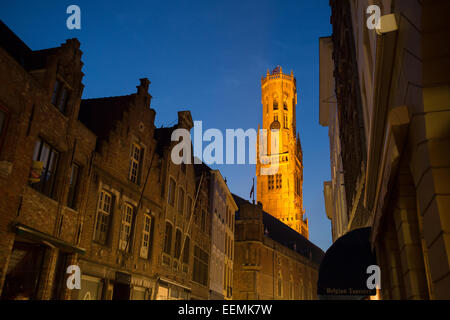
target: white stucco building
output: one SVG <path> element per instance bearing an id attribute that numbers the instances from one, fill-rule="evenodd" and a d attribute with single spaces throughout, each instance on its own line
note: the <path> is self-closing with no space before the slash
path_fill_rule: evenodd
<path id="1" fill-rule="evenodd" d="M 225 181 L 218 170 L 211 170 L 210 199 L 211 217 L 212 221 L 211 238 L 210 282 L 209 298 L 214 300 L 219 299 L 232 299 L 232 286 L 234 243 L 234 228 L 235 214 L 237 206 Z"/>

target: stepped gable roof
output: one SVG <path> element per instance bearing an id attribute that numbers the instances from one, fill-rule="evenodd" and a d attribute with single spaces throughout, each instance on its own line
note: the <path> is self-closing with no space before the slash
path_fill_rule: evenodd
<path id="1" fill-rule="evenodd" d="M 156 150 L 157 154 L 161 157 L 163 156 L 164 148 L 171 145 L 171 140 L 172 132 L 179 127 L 175 125 L 171 127 L 163 127 L 155 129 L 155 138 L 157 141 L 157 145 Z M 202 162 L 197 165 L 195 157 L 193 155 L 191 159 L 191 162 L 194 166 L 195 175 L 199 177 L 204 172 L 208 173 L 213 170 L 210 167 L 200 160 Z M 192 154 L 192 149 L 190 153 Z M 199 160 L 197 157 L 197 161 Z"/>
<path id="2" fill-rule="evenodd" d="M 79 120 L 95 134 L 97 135 L 99 140 L 106 140 L 111 130 L 114 130 L 116 123 L 123 118 L 123 113 L 128 109 L 130 104 L 132 101 L 134 94 L 130 95 L 89 99 L 83 99 L 80 105 Z"/>
<path id="3" fill-rule="evenodd" d="M 267 237 L 307 258 L 313 262 L 319 265 L 325 253 L 318 247 L 311 242 L 302 235 L 297 232 L 265 211 L 262 211 L 262 216 L 265 234 Z M 239 208 L 244 203 L 250 203 L 250 202 L 234 194 L 233 195 L 234 199 Z M 239 220 L 239 211 L 235 219 Z"/>

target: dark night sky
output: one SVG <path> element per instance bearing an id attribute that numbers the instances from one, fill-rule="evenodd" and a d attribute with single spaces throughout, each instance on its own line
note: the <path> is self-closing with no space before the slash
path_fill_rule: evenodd
<path id="1" fill-rule="evenodd" d="M 33 50 L 58 46 L 68 38 L 79 38 L 81 45 L 85 88 L 83 98 L 123 95 L 135 92 L 139 77 L 148 77 L 152 83 L 149 90 L 153 97 L 152 106 L 157 112 L 156 126 L 172 126 L 177 120 L 177 111 L 190 109 L 194 119 L 203 121 L 203 128 L 233 129 L 238 128 L 256 128 L 261 121 L 261 76 L 279 64 L 287 74 L 292 69 L 297 79 L 298 94 L 297 127 L 300 133 L 304 155 L 304 205 L 310 225 L 310 239 L 325 251 L 331 244 L 330 222 L 326 217 L 323 196 L 323 181 L 330 178 L 328 129 L 320 126 L 318 116 L 319 112 L 318 37 L 331 35 L 329 1 L 292 0 L 224 1 L 167 1 L 2 1 L 0 5 L 0 18 Z M 211 165 L 221 170 L 232 192 L 248 199 L 255 170 L 255 165 Z M 67 30 L 66 25 L 66 7 L 76 3 L 81 9 L 81 30 Z"/>

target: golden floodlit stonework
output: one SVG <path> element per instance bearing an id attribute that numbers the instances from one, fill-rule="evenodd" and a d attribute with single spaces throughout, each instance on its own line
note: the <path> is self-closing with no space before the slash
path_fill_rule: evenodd
<path id="1" fill-rule="evenodd" d="M 270 158 L 273 164 L 274 156 L 278 157 L 279 165 L 277 172 L 270 175 L 262 174 L 261 169 L 265 166 L 261 161 L 258 147 L 258 159 L 256 168 L 257 182 L 257 201 L 261 202 L 264 210 L 307 238 L 309 237 L 308 220 L 304 216 L 302 189 L 303 181 L 303 170 L 302 151 L 299 137 L 296 130 L 296 113 L 297 95 L 296 80 L 292 71 L 290 75 L 284 74 L 279 66 L 262 78 L 262 90 L 263 122 L 262 129 L 266 129 L 268 133 L 267 154 L 261 154 Z M 270 141 L 270 131 L 279 129 L 279 151 L 271 150 Z"/>

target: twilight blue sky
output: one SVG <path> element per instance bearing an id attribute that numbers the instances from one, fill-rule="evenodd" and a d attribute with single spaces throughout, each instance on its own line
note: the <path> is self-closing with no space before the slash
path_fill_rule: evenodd
<path id="1" fill-rule="evenodd" d="M 174 125 L 179 110 L 191 110 L 194 120 L 203 120 L 203 129 L 216 128 L 221 130 L 239 128 L 256 128 L 262 122 L 260 77 L 279 64 L 287 74 L 292 69 L 297 79 L 298 95 L 297 119 L 304 155 L 304 205 L 310 225 L 310 240 L 325 250 L 331 245 L 330 223 L 326 216 L 323 197 L 323 181 L 330 179 L 328 130 L 318 124 L 319 60 L 318 37 L 331 35 L 329 0 L 312 1 L 308 0 L 233 0 L 221 1 L 217 0 L 105 1 L 26 1 L 17 0 L 0 2 L 0 18 L 33 50 L 58 46 L 68 38 L 79 38 L 81 45 L 85 88 L 83 98 L 123 95 L 135 92 L 139 77 L 148 77 L 152 83 L 149 90 L 153 97 L 151 106 L 157 111 L 156 126 Z M 255 170 L 255 165 L 211 165 L 221 170 L 232 192 L 248 199 Z M 67 30 L 66 25 L 66 7 L 76 3 L 81 9 L 81 30 Z"/>

